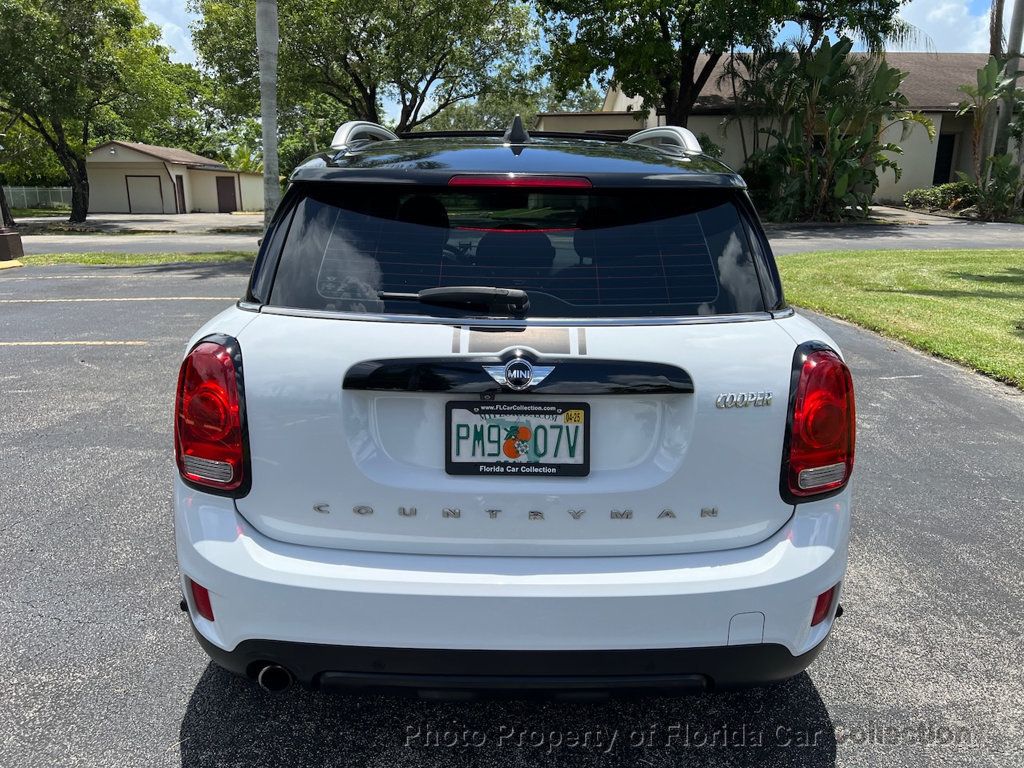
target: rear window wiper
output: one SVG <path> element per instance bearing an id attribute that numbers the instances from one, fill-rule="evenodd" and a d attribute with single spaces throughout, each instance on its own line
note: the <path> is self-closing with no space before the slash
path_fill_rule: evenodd
<path id="1" fill-rule="evenodd" d="M 378 299 L 385 300 L 416 301 L 426 304 L 471 309 L 481 309 L 494 313 L 514 315 L 525 315 L 530 305 L 528 294 L 524 290 L 483 286 L 454 286 L 423 289 L 417 293 L 403 293 L 382 291 L 378 293 Z"/>

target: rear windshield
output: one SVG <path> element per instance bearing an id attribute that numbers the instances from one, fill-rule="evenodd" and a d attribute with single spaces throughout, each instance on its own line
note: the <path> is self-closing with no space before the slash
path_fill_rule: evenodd
<path id="1" fill-rule="evenodd" d="M 764 304 L 744 225 L 729 190 L 533 190 L 517 188 L 426 188 L 325 185 L 310 185 L 296 206 L 270 294 L 271 306 L 358 313 L 421 314 L 445 317 L 487 316 L 488 310 L 423 304 L 410 295 L 431 287 L 478 286 L 521 289 L 529 295 L 528 317 L 625 317 L 715 315 L 764 311 Z M 404 300 L 385 295 L 392 293 L 406 294 Z"/>

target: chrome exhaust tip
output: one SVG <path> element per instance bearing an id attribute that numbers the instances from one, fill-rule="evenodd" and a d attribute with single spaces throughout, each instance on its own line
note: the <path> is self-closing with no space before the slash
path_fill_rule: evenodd
<path id="1" fill-rule="evenodd" d="M 293 675 L 285 668 L 276 664 L 267 664 L 261 668 L 257 676 L 257 682 L 262 689 L 269 692 L 276 693 L 282 692 L 290 688 L 294 680 Z"/>

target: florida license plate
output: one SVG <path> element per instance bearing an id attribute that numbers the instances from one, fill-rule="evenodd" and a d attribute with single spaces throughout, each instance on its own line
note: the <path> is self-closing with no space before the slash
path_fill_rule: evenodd
<path id="1" fill-rule="evenodd" d="M 533 477 L 584 476 L 589 475 L 589 407 L 588 403 L 544 402 L 470 402 L 447 402 L 446 419 L 446 470 L 448 474 Z"/>

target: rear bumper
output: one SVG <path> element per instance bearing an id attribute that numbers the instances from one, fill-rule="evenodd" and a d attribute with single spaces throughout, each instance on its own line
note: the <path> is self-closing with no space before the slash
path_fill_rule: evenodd
<path id="1" fill-rule="evenodd" d="M 263 536 L 238 515 L 231 500 L 194 491 L 179 483 L 175 507 L 177 548 L 181 573 L 209 589 L 215 622 L 200 618 L 182 581 L 196 631 L 210 655 L 229 668 L 244 672 L 253 661 L 279 661 L 309 685 L 322 673 L 383 674 L 383 682 L 399 680 L 389 675 L 449 675 L 477 657 L 487 661 L 473 677 L 494 677 L 515 669 L 516 674 L 544 678 L 552 668 L 580 680 L 597 676 L 703 676 L 717 685 L 765 682 L 795 674 L 809 663 L 829 632 L 833 619 L 809 626 L 816 596 L 843 581 L 849 531 L 848 491 L 825 501 L 804 504 L 778 533 L 757 545 L 725 551 L 674 555 L 603 557 L 497 557 L 393 554 L 330 549 L 282 543 Z M 343 676 L 333 675 L 329 684 L 338 684 Z"/>
<path id="2" fill-rule="evenodd" d="M 230 652 L 220 648 L 195 631 L 200 644 L 217 664 L 234 673 L 254 678 L 263 664 L 274 663 L 287 668 L 304 687 L 322 690 L 385 690 L 483 692 L 549 692 L 553 693 L 655 691 L 693 692 L 773 683 L 793 676 L 804 670 L 820 652 L 825 641 L 796 657 L 782 645 L 765 644 L 688 649 L 650 649 L 599 651 L 501 651 L 417 649 L 340 646 L 261 640 L 245 640 Z"/>

